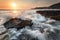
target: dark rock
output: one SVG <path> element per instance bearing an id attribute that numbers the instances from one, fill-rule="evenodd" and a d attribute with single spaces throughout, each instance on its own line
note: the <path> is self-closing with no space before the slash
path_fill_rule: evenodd
<path id="1" fill-rule="evenodd" d="M 60 3 L 56 3 L 56 4 L 51 5 L 48 7 L 37 7 L 31 9 L 60 9 Z"/>
<path id="2" fill-rule="evenodd" d="M 48 9 L 48 7 L 34 7 L 36 8 L 31 8 L 34 9 Z"/>
<path id="3" fill-rule="evenodd" d="M 20 29 L 25 27 L 26 26 L 32 26 L 32 21 L 30 20 L 22 20 L 18 18 L 13 18 L 15 19 L 11 19 L 5 23 L 4 24 L 5 28 L 9 29 L 10 28 L 15 28 Z"/>
<path id="4" fill-rule="evenodd" d="M 45 16 L 53 19 L 60 20 L 60 11 L 36 11 L 36 12 Z M 56 3 L 56 4 L 49 6 L 48 9 L 60 9 L 60 3 Z M 45 8 L 44 7 L 44 9 L 45 9 Z"/>
<path id="5" fill-rule="evenodd" d="M 60 11 L 35 11 L 38 13 L 46 17 L 58 20 L 60 20 Z"/>
<path id="6" fill-rule="evenodd" d="M 57 3 L 52 5 L 48 8 L 56 9 L 60 9 L 60 3 Z"/>

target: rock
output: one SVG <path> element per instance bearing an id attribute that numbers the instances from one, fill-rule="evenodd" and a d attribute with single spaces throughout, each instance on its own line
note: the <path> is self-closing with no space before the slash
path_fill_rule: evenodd
<path id="1" fill-rule="evenodd" d="M 47 17 L 50 18 L 57 20 L 60 20 L 60 11 L 39 11 L 41 10 L 35 12 L 38 13 Z M 43 8 L 46 9 L 60 9 L 60 3 L 55 3 L 57 4 L 54 4 L 48 7 L 49 8 Z"/>
<path id="2" fill-rule="evenodd" d="M 10 28 L 15 28 L 20 29 L 25 27 L 26 26 L 32 26 L 32 21 L 30 20 L 22 20 L 18 18 L 13 18 L 15 19 L 12 19 L 8 21 L 4 24 L 5 27 L 9 29 Z"/>
<path id="3" fill-rule="evenodd" d="M 56 9 L 60 9 L 60 3 L 57 3 L 52 5 L 48 8 Z"/>

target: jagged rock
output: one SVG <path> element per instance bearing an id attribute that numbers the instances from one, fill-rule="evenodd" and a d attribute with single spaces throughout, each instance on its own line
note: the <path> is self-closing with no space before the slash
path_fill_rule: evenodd
<path id="1" fill-rule="evenodd" d="M 5 27 L 9 29 L 10 28 L 18 28 L 18 29 L 22 28 L 26 26 L 32 26 L 32 21 L 30 20 L 22 20 L 18 18 L 13 18 L 15 19 L 11 19 L 5 23 L 4 24 Z"/>

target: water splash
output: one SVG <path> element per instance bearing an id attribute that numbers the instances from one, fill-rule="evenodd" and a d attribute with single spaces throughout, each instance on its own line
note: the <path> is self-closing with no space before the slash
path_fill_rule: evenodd
<path id="1" fill-rule="evenodd" d="M 60 28 L 57 27 L 57 26 L 53 26 L 54 23 L 56 25 L 55 22 L 56 24 L 56 21 L 51 19 L 49 19 L 41 15 L 36 13 L 35 11 L 31 10 L 27 11 L 25 11 L 18 16 L 17 18 L 19 18 L 23 20 L 28 20 L 28 19 L 32 20 L 33 24 L 32 27 L 29 27 L 29 25 L 27 29 L 27 26 L 25 28 L 18 30 L 14 29 L 10 30 L 12 29 L 8 30 L 11 32 L 8 32 L 12 34 L 9 34 L 10 36 L 8 40 L 21 40 L 19 39 L 24 40 L 34 40 L 32 39 L 37 40 L 60 40 L 59 36 L 60 38 Z M 53 24 L 51 24 L 52 22 Z"/>

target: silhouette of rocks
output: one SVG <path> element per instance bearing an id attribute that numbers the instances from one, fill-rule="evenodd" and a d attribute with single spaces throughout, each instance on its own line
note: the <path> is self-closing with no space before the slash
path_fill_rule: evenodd
<path id="1" fill-rule="evenodd" d="M 45 16 L 53 19 L 60 20 L 60 11 L 36 11 L 36 12 Z M 48 9 L 60 9 L 60 3 L 58 3 L 53 5 L 52 4 L 49 8 L 48 6 Z M 43 9 L 43 8 L 42 7 L 42 9 Z M 44 7 L 44 9 L 45 9 L 45 8 Z"/>
<path id="2" fill-rule="evenodd" d="M 57 3 L 52 5 L 48 8 L 56 9 L 60 9 L 60 3 Z"/>

